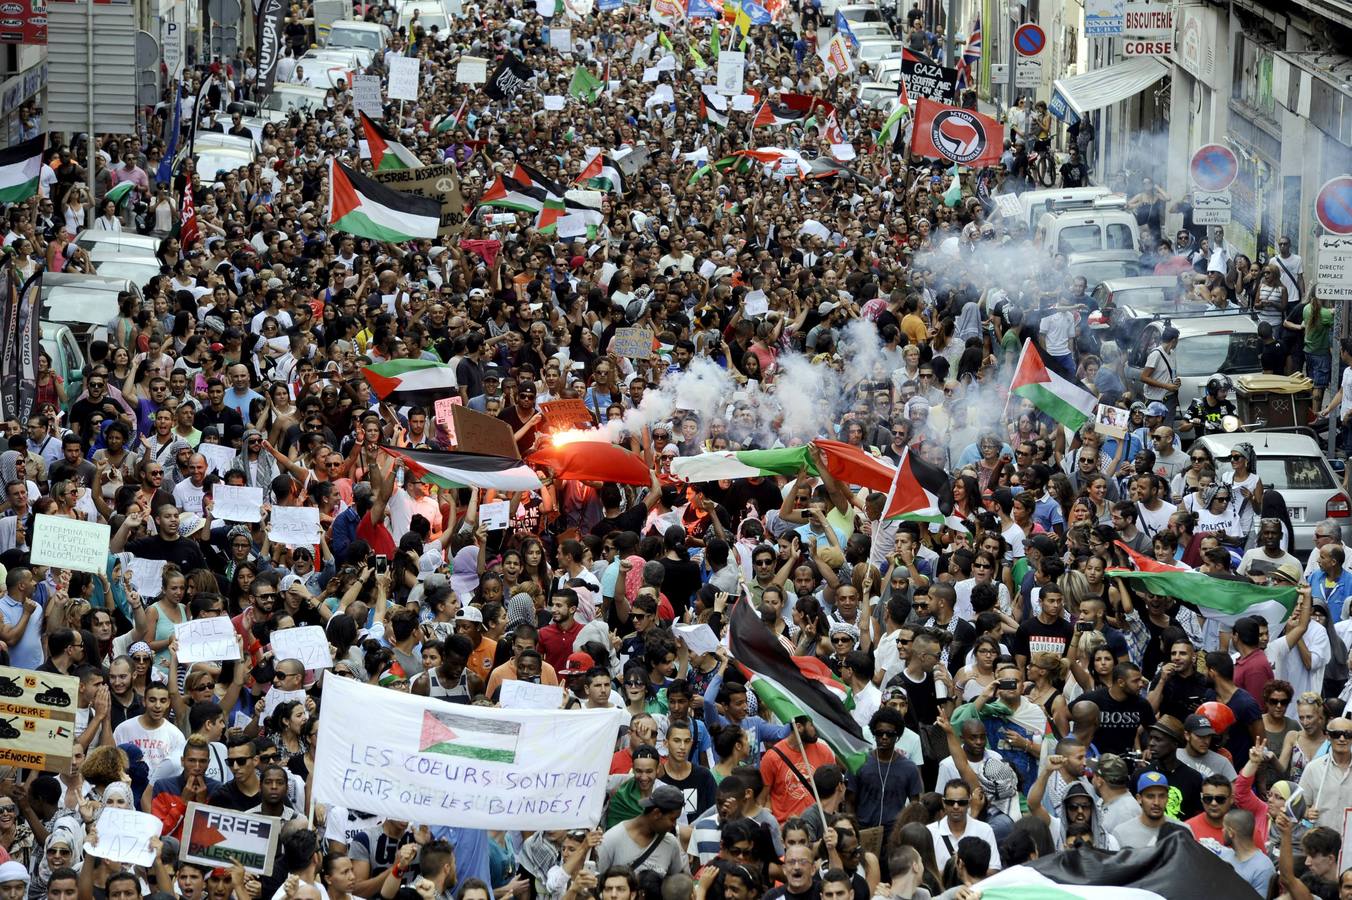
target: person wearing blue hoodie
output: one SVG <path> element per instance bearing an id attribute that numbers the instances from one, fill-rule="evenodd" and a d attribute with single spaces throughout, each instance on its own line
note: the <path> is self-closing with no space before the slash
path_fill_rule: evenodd
<path id="1" fill-rule="evenodd" d="M 758 715 L 749 714 L 747 689 L 744 684 L 730 682 L 725 685 L 723 677 L 728 663 L 726 652 L 720 649 L 721 665 L 705 690 L 703 708 L 705 723 L 711 728 L 732 724 L 742 729 L 748 736 L 749 753 L 745 762 L 749 765 L 759 765 L 761 755 L 764 750 L 792 733 L 792 724 L 773 724 Z"/>

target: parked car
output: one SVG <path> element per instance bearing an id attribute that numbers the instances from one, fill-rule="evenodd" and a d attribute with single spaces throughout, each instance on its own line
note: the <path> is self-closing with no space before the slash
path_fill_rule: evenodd
<path id="1" fill-rule="evenodd" d="M 327 94 L 326 90 L 296 83 L 276 84 L 261 106 L 259 113 L 261 118 L 274 122 L 286 120 L 293 111 L 307 112 L 323 105 Z"/>
<path id="2" fill-rule="evenodd" d="M 1043 214 L 1052 211 L 1054 207 L 1061 209 L 1069 209 L 1078 206 L 1090 207 L 1097 198 L 1112 195 L 1111 188 L 1099 186 L 1051 189 L 1026 191 L 1016 196 L 1020 209 L 1018 219 L 1032 229 Z M 998 210 L 991 215 L 993 219 L 1003 220 L 1008 219 Z"/>
<path id="3" fill-rule="evenodd" d="M 1091 293 L 1101 283 L 1110 279 L 1136 277 L 1140 270 L 1139 256 L 1133 251 L 1107 250 L 1070 254 L 1067 258 L 1066 270 L 1069 277 L 1082 276 L 1086 277 L 1087 289 Z"/>
<path id="4" fill-rule="evenodd" d="M 154 258 L 160 244 L 160 239 L 149 235 L 142 235 L 132 232 L 113 232 L 94 229 L 85 229 L 78 233 L 75 240 L 76 245 L 89 252 L 93 258 L 96 250 L 109 250 Z M 51 278 L 50 273 L 43 278 Z"/>
<path id="5" fill-rule="evenodd" d="M 72 402 L 83 390 L 85 356 L 70 327 L 64 324 L 39 320 L 40 346 L 51 359 L 53 372 L 62 379 L 68 400 Z"/>
<path id="6" fill-rule="evenodd" d="M 1229 452 L 1237 443 L 1246 442 L 1253 446 L 1257 459 L 1256 471 L 1266 489 L 1279 491 L 1286 503 L 1291 520 L 1295 550 L 1303 553 L 1312 550 L 1315 526 L 1326 518 L 1345 520 L 1352 516 L 1352 502 L 1339 486 L 1339 482 L 1312 432 L 1307 429 L 1275 430 L 1253 430 L 1203 436 L 1197 441 L 1211 452 L 1216 461 L 1218 476 L 1230 470 Z"/>
<path id="7" fill-rule="evenodd" d="M 436 37 L 438 41 L 446 40 L 450 32 L 450 17 L 444 5 L 438 0 L 407 0 L 398 7 L 398 23 L 407 28 L 411 23 L 416 12 L 418 25 L 431 35 L 433 26 L 437 28 Z"/>
<path id="8" fill-rule="evenodd" d="M 862 61 L 872 65 L 888 57 L 895 55 L 900 55 L 904 47 L 902 43 L 890 38 L 879 38 L 875 39 L 861 39 L 857 50 L 858 58 Z"/>
<path id="9" fill-rule="evenodd" d="M 841 5 L 835 8 L 832 14 L 839 13 L 850 23 L 853 29 L 855 22 L 866 23 L 884 23 L 885 19 L 879 7 L 871 3 L 850 3 L 852 4 Z"/>
<path id="10" fill-rule="evenodd" d="M 1035 238 L 1049 255 L 1108 250 L 1131 251 L 1139 255 L 1141 249 L 1137 224 L 1133 214 L 1126 210 L 1120 197 L 1103 197 L 1094 201 L 1091 207 L 1077 206 L 1071 209 L 1059 209 L 1053 205 L 1053 211 L 1045 213 L 1038 220 Z"/>
<path id="11" fill-rule="evenodd" d="M 1186 299 L 1177 276 L 1140 275 L 1136 277 L 1106 279 L 1096 286 L 1089 287 L 1097 309 L 1108 312 L 1109 325 L 1119 346 L 1135 346 L 1137 336 L 1145 325 L 1158 318 L 1177 318 L 1234 316 L 1240 312 L 1236 309 L 1218 310 L 1208 304 Z"/>
<path id="12" fill-rule="evenodd" d="M 1169 321 L 1181 333 L 1175 355 L 1177 366 L 1176 377 L 1182 381 L 1178 394 L 1179 408 L 1184 408 L 1203 393 L 1206 381 L 1214 374 L 1235 375 L 1261 373 L 1261 341 L 1257 334 L 1257 324 L 1249 317 L 1241 314 L 1215 317 L 1178 318 Z M 1140 384 L 1140 376 L 1150 351 L 1159 345 L 1161 332 L 1166 325 L 1165 320 L 1152 320 L 1142 327 L 1136 340 L 1127 351 L 1126 371 L 1128 384 Z"/>
<path id="13" fill-rule="evenodd" d="M 128 279 L 95 275 L 60 273 L 48 273 L 44 275 L 40 296 L 40 319 L 69 326 L 82 350 L 86 350 L 92 340 L 106 340 L 108 335 L 107 324 L 118 316 L 118 297 L 121 292 L 129 292 L 137 298 L 138 309 L 142 301 L 140 285 Z"/>
<path id="14" fill-rule="evenodd" d="M 391 36 L 391 30 L 383 24 L 361 21 L 345 20 L 334 22 L 329 32 L 325 46 L 329 48 L 344 48 L 353 47 L 370 49 L 373 53 L 382 51 Z"/>
<path id="15" fill-rule="evenodd" d="M 146 258 L 100 252 L 101 258 L 90 256 L 98 277 L 124 279 L 143 288 L 153 278 L 161 273 L 161 267 L 158 261 L 152 257 Z"/>

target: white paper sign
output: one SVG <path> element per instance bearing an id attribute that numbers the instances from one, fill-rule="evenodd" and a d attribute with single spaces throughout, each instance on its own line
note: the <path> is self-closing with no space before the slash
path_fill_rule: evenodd
<path id="1" fill-rule="evenodd" d="M 571 28 L 565 28 L 551 27 L 549 30 L 549 43 L 552 48 L 564 52 L 571 53 L 572 49 Z"/>
<path id="2" fill-rule="evenodd" d="M 231 468 L 237 455 L 234 449 L 225 445 L 208 443 L 204 441 L 198 445 L 197 452 L 204 456 L 208 464 L 209 471 L 213 471 L 223 477 Z"/>
<path id="3" fill-rule="evenodd" d="M 731 107 L 732 111 L 741 112 L 751 112 L 754 108 L 755 97 L 750 94 L 743 93 L 732 96 L 731 103 Z"/>
<path id="4" fill-rule="evenodd" d="M 490 531 L 508 528 L 510 501 L 505 500 L 481 504 L 479 508 L 480 523 L 485 528 Z"/>
<path id="5" fill-rule="evenodd" d="M 748 293 L 744 298 L 743 304 L 745 316 L 754 317 L 765 315 L 769 309 L 767 295 L 761 290 L 756 290 Z"/>
<path id="6" fill-rule="evenodd" d="M 745 66 L 745 54 L 738 51 L 725 51 L 720 52 L 717 64 L 716 88 L 718 93 L 727 96 L 735 96 L 743 93 Z"/>
<path id="7" fill-rule="evenodd" d="M 587 233 L 586 217 L 581 214 L 568 214 L 557 219 L 557 236 L 561 239 L 576 237 L 585 237 Z"/>
<path id="8" fill-rule="evenodd" d="M 713 275 L 717 270 L 717 265 L 711 260 L 706 259 L 701 264 L 698 270 L 699 275 L 706 280 L 711 279 Z"/>
<path id="9" fill-rule="evenodd" d="M 233 624 L 228 617 L 218 616 L 187 621 L 175 625 L 175 633 L 178 644 L 177 656 L 180 663 L 187 663 L 238 660 L 240 656 Z"/>
<path id="10" fill-rule="evenodd" d="M 233 486 L 220 483 L 213 488 L 213 515 L 216 520 L 247 523 L 255 523 L 261 521 L 261 511 L 264 501 L 264 493 L 262 488 L 243 486 Z"/>
<path id="11" fill-rule="evenodd" d="M 691 654 L 703 654 L 715 652 L 719 645 L 717 637 L 709 625 L 701 623 L 692 625 L 684 625 L 678 624 L 673 626 L 676 633 L 685 643 Z"/>
<path id="12" fill-rule="evenodd" d="M 126 568 L 130 576 L 133 589 L 143 597 L 148 598 L 158 597 L 162 591 L 162 574 L 166 561 L 162 560 L 155 560 L 132 557 Z"/>
<path id="13" fill-rule="evenodd" d="M 382 120 L 384 115 L 381 82 L 379 75 L 357 74 L 353 78 L 352 91 L 354 104 L 357 109 L 364 112 L 374 120 Z"/>
<path id="14" fill-rule="evenodd" d="M 95 523 L 59 516 L 39 514 L 35 518 L 30 555 L 33 565 L 44 565 L 98 574 L 106 572 L 111 529 L 107 524 Z"/>
<path id="15" fill-rule="evenodd" d="M 814 219 L 807 219 L 800 228 L 799 234 L 807 234 L 825 241 L 830 239 L 830 230 L 820 222 Z"/>
<path id="16" fill-rule="evenodd" d="M 321 538 L 321 533 L 318 507 L 273 507 L 270 514 L 269 537 L 273 542 L 289 546 L 309 546 L 318 544 Z"/>
<path id="17" fill-rule="evenodd" d="M 654 83 L 658 81 L 661 73 L 657 67 L 647 67 L 643 69 L 642 82 L 645 83 Z"/>
<path id="18" fill-rule="evenodd" d="M 487 79 L 487 59 L 476 57 L 462 57 L 457 64 L 456 77 L 457 83 L 466 84 L 476 84 L 485 83 Z"/>
<path id="19" fill-rule="evenodd" d="M 303 626 L 274 631 L 271 635 L 270 644 L 275 660 L 298 659 L 307 670 L 323 669 L 332 667 L 333 662 L 324 628 L 320 626 Z"/>
<path id="20" fill-rule="evenodd" d="M 401 100 L 416 101 L 418 97 L 420 61 L 416 58 L 401 56 L 391 57 L 388 90 L 388 95 L 391 100 Z"/>
<path id="21" fill-rule="evenodd" d="M 546 19 L 553 17 L 556 8 L 554 0 L 536 0 L 537 14 Z"/>
<path id="22" fill-rule="evenodd" d="M 1022 214 L 1021 204 L 1019 198 L 1016 194 L 999 194 L 994 197 L 997 209 L 1003 217 L 1019 219 Z"/>
<path id="23" fill-rule="evenodd" d="M 545 685 L 517 680 L 503 680 L 499 696 L 499 705 L 504 708 L 556 710 L 561 708 L 563 700 L 563 687 L 559 685 Z"/>
<path id="24" fill-rule="evenodd" d="M 543 108 L 548 111 L 562 111 L 565 107 L 565 97 L 561 95 L 546 95 L 542 98 Z"/>
<path id="25" fill-rule="evenodd" d="M 96 824 L 98 843 L 94 848 L 84 843 L 84 853 L 112 861 L 150 867 L 154 861 L 154 852 L 149 845 L 152 838 L 159 837 L 163 824 L 155 815 L 114 807 L 103 807 Z"/>
<path id="26" fill-rule="evenodd" d="M 307 696 L 305 690 L 283 690 L 272 688 L 266 693 L 263 717 L 265 719 L 271 716 L 276 707 L 285 702 L 290 701 L 304 702 Z"/>

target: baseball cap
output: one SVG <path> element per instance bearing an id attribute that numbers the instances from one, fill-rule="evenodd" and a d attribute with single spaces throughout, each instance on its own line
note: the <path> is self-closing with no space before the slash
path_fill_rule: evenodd
<path id="1" fill-rule="evenodd" d="M 1146 408 L 1146 416 L 1154 416 L 1163 417 L 1168 415 L 1168 407 L 1163 403 L 1159 401 L 1152 401 Z"/>
<path id="2" fill-rule="evenodd" d="M 1208 737 L 1214 735 L 1215 731 L 1210 722 L 1206 717 L 1198 714 L 1193 714 L 1188 716 L 1184 724 L 1185 730 L 1189 733 L 1204 737 Z"/>
<path id="3" fill-rule="evenodd" d="M 818 315 L 824 316 L 829 314 L 835 310 L 840 304 L 827 301 L 823 301 L 819 306 L 817 310 Z"/>
<path id="4" fill-rule="evenodd" d="M 467 606 L 460 609 L 454 617 L 455 621 L 463 621 L 476 623 L 482 625 L 483 621 L 482 613 L 477 607 Z"/>
<path id="5" fill-rule="evenodd" d="M 1147 789 L 1154 788 L 1162 788 L 1166 789 L 1170 786 L 1167 779 L 1162 773 L 1151 771 L 1142 773 L 1137 779 L 1136 788 L 1136 793 L 1140 793 Z"/>
<path id="6" fill-rule="evenodd" d="M 593 658 L 589 654 L 579 651 L 568 656 L 564 667 L 560 670 L 559 675 L 571 675 L 582 674 L 594 667 L 595 664 Z"/>
<path id="7" fill-rule="evenodd" d="M 886 688 L 882 691 L 882 700 L 885 702 L 889 700 L 898 699 L 910 700 L 908 694 L 904 686 L 898 685 L 893 685 Z"/>
<path id="8" fill-rule="evenodd" d="M 1102 754 L 1092 766 L 1093 772 L 1110 784 L 1121 786 L 1127 784 L 1130 779 L 1130 771 L 1126 761 L 1122 757 L 1115 754 Z"/>
<path id="9" fill-rule="evenodd" d="M 659 784 L 654 787 L 649 796 L 640 800 L 640 809 L 647 810 L 655 808 L 667 812 L 683 809 L 685 802 L 683 792 L 669 785 Z"/>

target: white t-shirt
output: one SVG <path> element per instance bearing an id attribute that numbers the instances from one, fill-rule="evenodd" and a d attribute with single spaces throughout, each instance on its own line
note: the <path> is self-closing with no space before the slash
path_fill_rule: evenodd
<path id="1" fill-rule="evenodd" d="M 1293 301 L 1300 297 L 1296 280 L 1303 272 L 1303 259 L 1298 255 L 1293 253 L 1288 257 L 1275 256 L 1271 258 L 1273 263 L 1277 265 L 1279 274 L 1279 281 L 1286 288 L 1288 300 Z"/>
<path id="2" fill-rule="evenodd" d="M 1146 508 L 1143 503 L 1136 503 L 1139 519 L 1138 526 L 1151 538 L 1160 531 L 1167 529 L 1170 516 L 1176 511 L 1177 507 L 1169 502 L 1162 502 L 1157 510 L 1152 511 Z"/>
<path id="3" fill-rule="evenodd" d="M 1045 337 L 1047 353 L 1054 356 L 1065 356 L 1070 354 L 1071 350 L 1070 344 L 1075 332 L 1075 322 L 1074 317 L 1071 313 L 1062 311 L 1042 319 L 1039 329 L 1040 334 Z"/>
<path id="4" fill-rule="evenodd" d="M 1165 382 L 1170 382 L 1174 380 L 1177 369 L 1173 353 L 1166 353 L 1161 347 L 1157 347 L 1149 353 L 1144 369 L 1150 369 L 1152 373 L 1151 377 L 1154 381 Z M 1163 400 L 1168 392 L 1151 384 L 1143 383 L 1143 395 L 1149 400 Z"/>
<path id="5" fill-rule="evenodd" d="M 166 719 L 157 728 L 147 729 L 141 723 L 141 717 L 137 716 L 126 720 L 114 730 L 114 742 L 118 744 L 131 742 L 141 750 L 149 772 L 153 772 L 164 760 L 180 758 L 186 739 L 180 730 Z"/>

